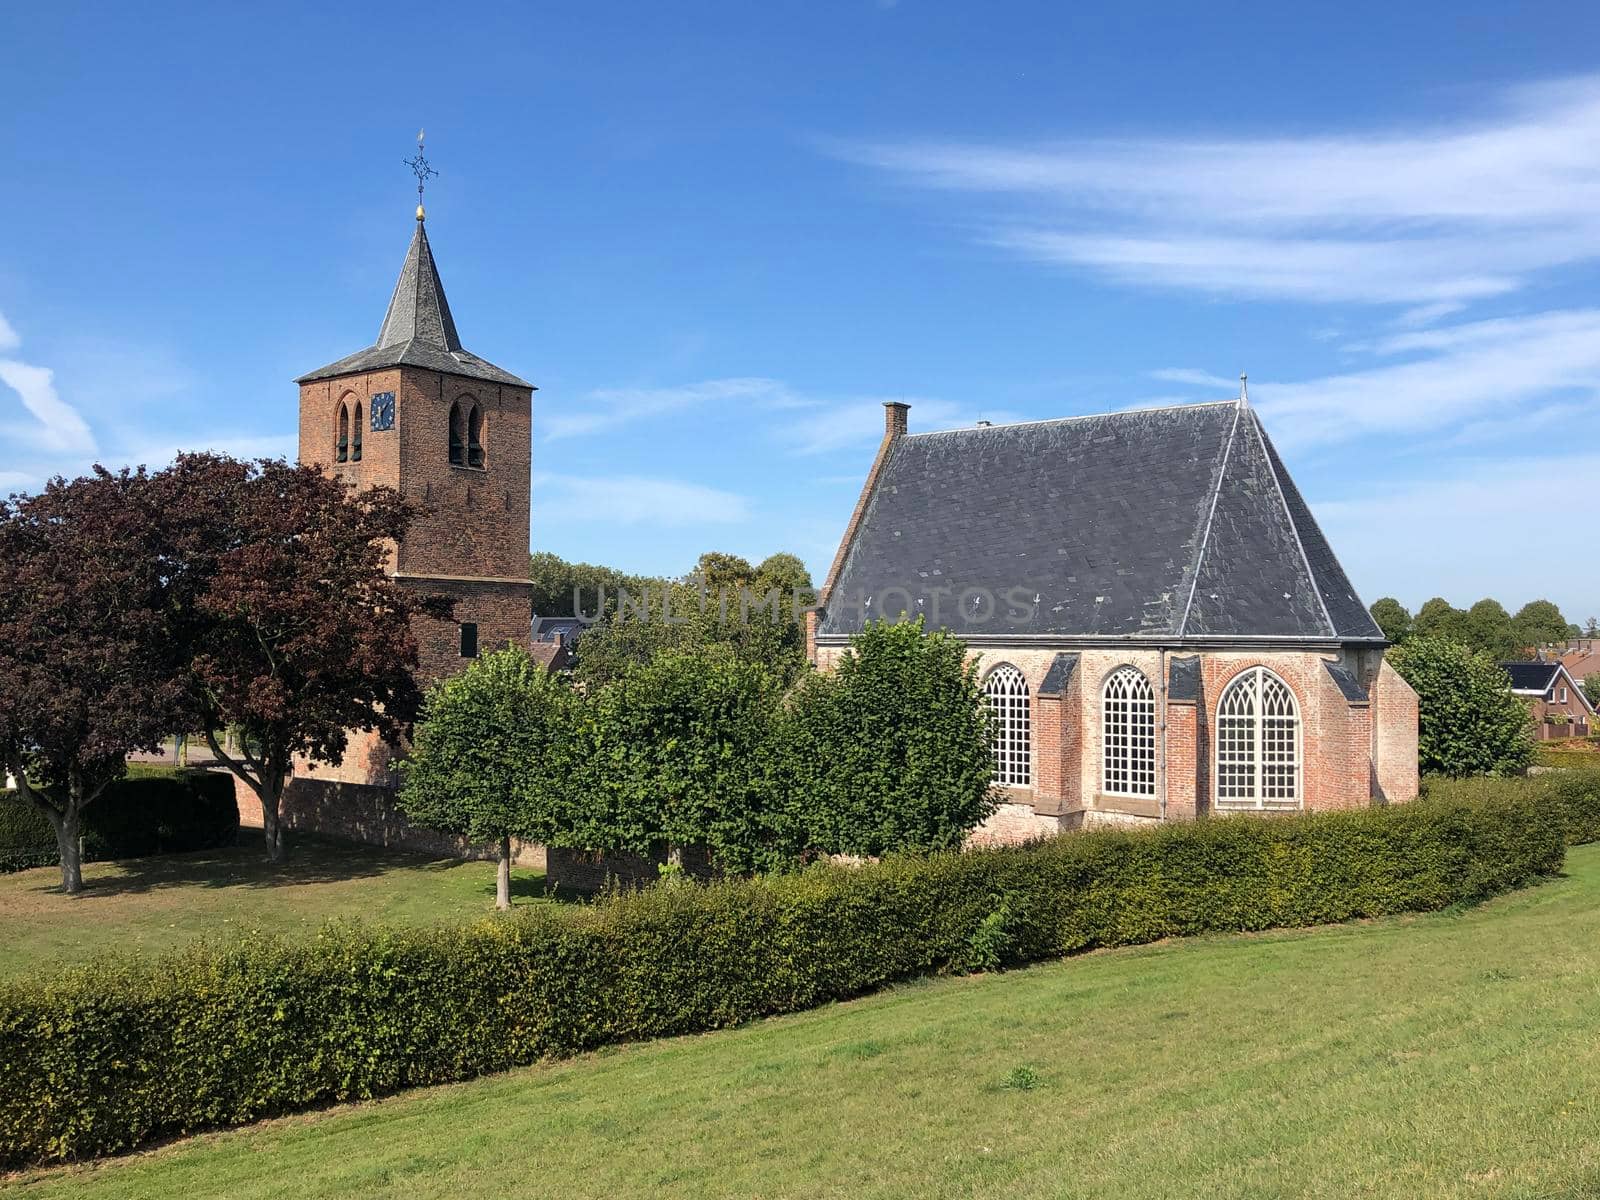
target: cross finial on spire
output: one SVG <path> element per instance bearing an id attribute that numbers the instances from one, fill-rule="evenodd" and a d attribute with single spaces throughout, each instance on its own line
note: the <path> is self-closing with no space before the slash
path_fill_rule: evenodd
<path id="1" fill-rule="evenodd" d="M 417 178 L 418 205 L 416 211 L 416 219 L 420 222 L 425 220 L 425 210 L 423 204 L 424 185 L 427 179 L 438 176 L 438 172 L 431 168 L 424 155 L 424 146 L 425 130 L 419 130 L 417 137 L 418 152 L 414 158 L 405 161 Z"/>
<path id="2" fill-rule="evenodd" d="M 1239 398 L 1241 402 L 1248 402 L 1247 389 L 1247 375 L 1241 372 L 1240 379 L 1241 384 Z"/>

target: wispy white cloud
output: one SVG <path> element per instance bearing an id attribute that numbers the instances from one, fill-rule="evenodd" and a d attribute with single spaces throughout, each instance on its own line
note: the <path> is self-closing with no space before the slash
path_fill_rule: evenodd
<path id="1" fill-rule="evenodd" d="M 707 406 L 756 406 L 769 411 L 803 407 L 807 402 L 778 380 L 756 377 L 714 379 L 671 387 L 598 389 L 587 394 L 575 407 L 546 414 L 543 424 L 547 441 L 588 434 L 646 419 L 678 413 Z"/>
<path id="2" fill-rule="evenodd" d="M 1586 402 L 1591 412 L 1600 391 L 1600 309 L 1558 311 L 1393 334 L 1368 347 L 1382 358 L 1406 358 L 1347 373 L 1294 382 L 1252 381 L 1251 396 L 1266 417 L 1275 438 L 1288 445 L 1338 442 L 1372 434 L 1412 434 L 1452 429 L 1488 418 L 1509 418 L 1556 403 Z"/>
<path id="3" fill-rule="evenodd" d="M 1238 379 L 1230 379 L 1200 369 L 1188 368 L 1162 368 L 1148 372 L 1149 377 L 1163 382 L 1209 389 L 1219 389 L 1232 393 L 1237 391 Z"/>
<path id="4" fill-rule="evenodd" d="M 831 152 L 926 188 L 983 195 L 995 202 L 978 219 L 981 239 L 1034 259 L 1086 268 L 1122 282 L 1289 299 L 1407 304 L 1418 323 L 1447 313 L 1441 307 L 1516 290 L 1534 271 L 1600 257 L 1600 76 L 1505 90 L 1490 113 L 1471 122 L 1302 137 L 1095 140 L 1037 144 L 924 141 L 831 144 Z"/>
<path id="5" fill-rule="evenodd" d="M 618 525 L 689 526 L 707 524 L 740 524 L 750 517 L 747 501 L 737 494 L 696 483 L 631 475 L 603 476 L 581 476 L 553 473 L 535 473 L 533 478 L 534 506 L 542 521 Z"/>
<path id="6" fill-rule="evenodd" d="M 14 392 L 32 418 L 32 422 L 0 421 L 0 435 L 16 447 L 35 452 L 68 455 L 93 454 L 96 448 L 95 439 L 87 423 L 75 408 L 61 399 L 56 389 L 53 370 L 13 358 L 0 358 L 0 382 Z M 0 314 L 0 349 L 13 352 L 21 347 L 20 337 L 4 316 Z"/>

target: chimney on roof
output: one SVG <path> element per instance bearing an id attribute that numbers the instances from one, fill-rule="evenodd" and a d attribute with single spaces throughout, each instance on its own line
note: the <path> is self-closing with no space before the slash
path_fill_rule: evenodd
<path id="1" fill-rule="evenodd" d="M 908 432 L 908 416 L 910 405 L 902 402 L 884 402 L 885 414 L 885 439 L 892 440 L 904 435 Z"/>

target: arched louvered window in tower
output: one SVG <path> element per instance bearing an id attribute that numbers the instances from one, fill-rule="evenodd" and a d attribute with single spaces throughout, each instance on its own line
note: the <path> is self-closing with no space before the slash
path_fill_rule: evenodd
<path id="1" fill-rule="evenodd" d="M 1216 806 L 1220 809 L 1281 809 L 1301 807 L 1300 723 L 1293 693 L 1281 678 L 1262 667 L 1251 668 L 1237 676 L 1224 691 L 1218 705 L 1216 725 Z"/>
<path id="2" fill-rule="evenodd" d="M 336 443 L 336 462 L 343 463 L 349 460 L 349 410 L 347 404 L 341 402 L 338 413 Z"/>
<path id="3" fill-rule="evenodd" d="M 359 462 L 362 457 L 363 413 L 362 405 L 358 402 L 354 408 L 351 442 L 351 461 Z"/>
<path id="4" fill-rule="evenodd" d="M 1146 797 L 1156 795 L 1155 699 L 1150 680 L 1133 666 L 1122 666 L 1108 677 L 1102 691 L 1102 789 L 1105 794 Z"/>
<path id="5" fill-rule="evenodd" d="M 1031 725 L 1028 688 L 1025 678 L 1017 668 L 1009 664 L 1001 664 L 989 673 L 984 683 L 984 693 L 993 721 L 993 781 L 1000 785 L 1031 786 Z"/>
<path id="6" fill-rule="evenodd" d="M 465 420 L 459 402 L 452 404 L 449 414 L 448 434 L 449 438 L 449 462 L 453 465 L 465 465 Z"/>
<path id="7" fill-rule="evenodd" d="M 484 467 L 483 416 L 480 407 L 475 404 L 471 407 L 468 419 L 468 437 L 467 462 L 470 467 Z"/>

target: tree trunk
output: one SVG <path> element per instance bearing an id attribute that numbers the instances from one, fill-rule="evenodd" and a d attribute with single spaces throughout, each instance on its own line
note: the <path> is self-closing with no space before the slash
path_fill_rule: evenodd
<path id="1" fill-rule="evenodd" d="M 503 837 L 499 840 L 498 849 L 496 893 L 496 906 L 498 910 L 507 910 L 511 907 L 510 889 L 511 846 L 509 837 Z"/>
<path id="2" fill-rule="evenodd" d="M 61 888 L 66 895 L 78 895 L 83 891 L 81 848 L 81 813 L 75 799 L 69 796 L 64 812 L 51 820 L 57 840 L 62 879 Z"/>
<path id="3" fill-rule="evenodd" d="M 262 786 L 258 792 L 262 813 L 262 820 L 265 845 L 265 857 L 268 862 L 277 863 L 284 859 L 284 843 L 280 812 L 281 787 L 276 793 L 268 786 Z"/>

